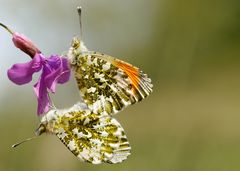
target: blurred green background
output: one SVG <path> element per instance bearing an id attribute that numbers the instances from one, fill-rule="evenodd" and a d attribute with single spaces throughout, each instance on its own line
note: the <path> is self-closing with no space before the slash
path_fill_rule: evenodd
<path id="1" fill-rule="evenodd" d="M 154 84 L 154 91 L 149 98 L 138 104 L 129 107 L 116 116 L 124 128 L 127 134 L 132 147 L 132 154 L 124 163 L 113 165 L 106 164 L 94 165 L 78 161 L 55 136 L 45 135 L 23 145 L 15 149 L 11 149 L 11 145 L 18 141 L 32 136 L 39 122 L 36 112 L 36 100 L 31 86 L 36 82 L 36 76 L 32 83 L 21 87 L 14 85 L 7 79 L 6 72 L 14 63 L 25 62 L 29 60 L 27 56 L 14 47 L 11 41 L 11 36 L 1 29 L 0 34 L 0 80 L 1 84 L 0 88 L 0 171 L 24 171 L 28 170 L 41 171 L 81 171 L 133 171 L 159 170 L 168 171 L 240 171 L 240 77 L 240 20 L 240 0 L 187 0 L 183 1 L 177 0 L 130 0 L 112 1 L 108 0 L 88 1 L 74 1 L 54 0 L 50 1 L 12 0 L 0 0 L 0 21 L 8 25 L 13 29 L 30 37 L 46 55 L 59 54 L 68 50 L 72 37 L 79 34 L 79 26 L 76 6 L 80 4 L 83 8 L 83 38 L 89 49 L 100 51 L 129 62 L 139 67 L 151 77 Z M 78 94 L 74 80 L 63 86 L 58 86 L 58 91 L 53 100 L 59 108 L 68 107 L 78 101 Z"/>

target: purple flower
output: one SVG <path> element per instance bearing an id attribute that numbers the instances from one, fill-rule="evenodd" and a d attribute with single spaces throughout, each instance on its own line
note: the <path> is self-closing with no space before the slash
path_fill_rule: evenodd
<path id="1" fill-rule="evenodd" d="M 38 115 L 44 114 L 44 113 L 48 112 L 50 104 L 50 100 L 48 94 L 48 90 L 52 92 L 53 93 L 55 93 L 56 89 L 56 85 L 57 83 L 61 84 L 65 83 L 69 80 L 70 76 L 70 70 L 69 68 L 67 59 L 56 55 L 51 57 L 47 58 L 41 54 L 37 53 L 36 53 L 33 59 L 29 62 L 21 64 L 14 64 L 8 71 L 8 76 L 11 81 L 18 85 L 22 85 L 28 83 L 32 80 L 32 75 L 36 72 L 40 72 L 38 71 L 42 70 L 42 73 L 38 81 L 34 86 L 34 90 L 38 100 L 38 109 L 37 111 Z"/>
<path id="2" fill-rule="evenodd" d="M 48 58 L 45 57 L 38 48 L 34 45 L 32 41 L 25 36 L 19 33 L 14 32 L 5 25 L 0 22 L 0 26 L 7 30 L 13 36 L 12 40 L 15 46 L 30 56 L 33 59 L 29 62 L 21 64 L 14 64 L 8 71 L 8 76 L 11 81 L 18 85 L 22 85 L 28 83 L 32 80 L 32 75 L 36 72 L 43 71 L 38 81 L 34 86 L 34 90 L 38 100 L 38 105 L 37 114 L 40 115 L 48 112 L 50 105 L 50 100 L 48 94 L 48 90 L 54 94 L 56 90 L 56 83 L 62 84 L 66 83 L 70 77 L 70 70 L 67 59 L 56 55 Z"/>

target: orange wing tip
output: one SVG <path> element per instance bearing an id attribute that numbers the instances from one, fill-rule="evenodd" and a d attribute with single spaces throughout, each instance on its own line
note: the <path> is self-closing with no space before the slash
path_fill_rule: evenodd
<path id="1" fill-rule="evenodd" d="M 151 79 L 145 74 L 136 67 L 128 63 L 126 63 L 122 61 L 117 61 L 116 64 L 116 66 L 124 71 L 127 75 L 131 81 L 132 85 L 132 92 L 136 95 L 140 94 L 138 95 L 142 96 L 137 98 L 139 100 L 146 97 L 152 92 L 152 88 L 153 86 L 151 82 Z"/>
<path id="2" fill-rule="evenodd" d="M 116 64 L 116 66 L 124 71 L 130 79 L 135 89 L 139 89 L 138 88 L 140 84 L 139 69 L 129 64 L 122 61 L 117 61 Z"/>

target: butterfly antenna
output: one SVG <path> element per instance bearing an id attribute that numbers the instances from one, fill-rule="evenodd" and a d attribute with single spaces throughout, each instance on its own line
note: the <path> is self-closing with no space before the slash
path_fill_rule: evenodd
<path id="1" fill-rule="evenodd" d="M 12 145 L 12 148 L 14 148 L 24 143 L 33 139 L 37 138 L 39 136 L 33 136 L 35 137 L 28 138 L 22 141 Z"/>
<path id="2" fill-rule="evenodd" d="M 80 31 L 80 41 L 82 38 L 82 20 L 81 19 L 82 7 L 78 6 L 77 9 L 77 10 L 79 17 Z"/>

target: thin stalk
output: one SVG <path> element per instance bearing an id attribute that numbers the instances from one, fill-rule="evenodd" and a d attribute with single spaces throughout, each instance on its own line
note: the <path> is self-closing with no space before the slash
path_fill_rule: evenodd
<path id="1" fill-rule="evenodd" d="M 10 34 L 14 34 L 14 32 L 5 25 L 1 23 L 0 22 L 0 26 L 1 26 L 7 30 Z"/>

